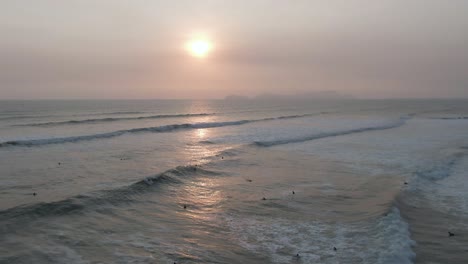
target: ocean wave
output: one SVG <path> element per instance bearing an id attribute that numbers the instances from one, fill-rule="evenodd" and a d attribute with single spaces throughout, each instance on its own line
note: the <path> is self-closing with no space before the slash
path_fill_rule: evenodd
<path id="1" fill-rule="evenodd" d="M 400 127 L 405 124 L 410 117 L 402 117 L 395 122 L 386 125 L 366 127 L 347 130 L 342 131 L 328 132 L 321 133 L 294 138 L 283 139 L 267 141 L 256 141 L 252 144 L 261 147 L 269 147 L 279 145 L 297 143 L 319 139 L 323 138 L 340 136 L 345 135 L 378 130 L 383 130 Z"/>
<path id="2" fill-rule="evenodd" d="M 26 119 L 49 118 L 53 117 L 57 117 L 86 116 L 99 116 L 112 115 L 139 114 L 143 114 L 146 112 L 140 112 L 132 111 L 134 112 L 127 111 L 129 112 L 123 112 L 121 111 L 119 112 L 90 113 L 86 114 L 87 113 L 72 115 L 59 115 L 55 114 L 51 115 L 42 115 L 18 114 L 12 115 L 8 113 L 0 113 L 0 120 L 7 120 Z M 32 124 L 22 124 L 18 125 L 14 125 L 17 126 L 25 126 L 30 125 Z M 42 123 L 40 123 L 34 123 L 31 125 L 40 124 Z"/>
<path id="3" fill-rule="evenodd" d="M 204 175 L 219 175 L 218 172 L 207 170 L 195 165 L 179 166 L 156 175 L 145 178 L 130 185 L 114 189 L 97 191 L 84 195 L 79 195 L 59 201 L 43 203 L 39 203 L 31 205 L 15 207 L 0 211 L 0 222 L 19 218 L 17 217 L 37 218 L 47 216 L 59 216 L 82 211 L 86 209 L 91 209 L 97 206 L 106 204 L 115 205 L 125 202 L 130 202 L 136 199 L 135 195 L 141 194 L 153 190 L 150 188 L 164 184 L 178 184 L 182 182 L 183 176 Z"/>
<path id="4" fill-rule="evenodd" d="M 259 119 L 243 120 L 220 122 L 213 122 L 191 123 L 167 125 L 155 127 L 137 128 L 132 129 L 115 131 L 106 133 L 87 135 L 70 137 L 52 138 L 42 139 L 20 140 L 1 142 L 0 147 L 17 146 L 38 146 L 54 144 L 71 143 L 91 140 L 112 138 L 126 134 L 143 133 L 145 132 L 150 133 L 165 133 L 180 130 L 206 128 L 210 128 L 241 125 L 249 123 L 269 121 L 278 120 L 300 118 L 314 115 L 312 114 L 305 114 L 301 115 L 296 115 L 275 117 Z"/>
<path id="5" fill-rule="evenodd" d="M 270 256 L 273 263 L 348 263 L 385 264 L 392 263 L 411 264 L 416 254 L 411 250 L 415 243 L 410 237 L 409 226 L 401 217 L 398 208 L 394 207 L 384 216 L 377 219 L 369 219 L 365 225 L 354 223 L 333 223 L 314 220 L 292 220 L 280 217 L 274 218 L 270 216 L 252 215 L 241 216 L 235 215 L 225 215 L 227 225 L 236 236 L 238 244 L 250 251 L 260 254 L 266 252 Z M 291 257 L 297 254 L 301 257 Z M 335 246 L 337 250 L 333 250 Z"/>
<path id="6" fill-rule="evenodd" d="M 0 120 L 8 120 L 25 119 L 41 118 L 56 117 L 55 115 L 54 115 L 15 115 L 11 116 L 8 116 L 0 117 Z"/>
<path id="7" fill-rule="evenodd" d="M 468 118 L 468 116 L 458 116 L 454 117 L 443 117 L 433 118 L 431 119 L 446 120 L 467 120 Z"/>
<path id="8" fill-rule="evenodd" d="M 177 114 L 155 115 L 149 116 L 127 117 L 119 117 L 111 118 L 113 117 L 103 118 L 98 118 L 79 120 L 75 120 L 61 121 L 53 122 L 33 123 L 14 125 L 17 126 L 50 126 L 71 125 L 88 124 L 93 123 L 114 122 L 118 121 L 133 120 L 157 119 L 168 118 L 175 118 L 192 117 L 205 116 L 214 115 L 214 113 L 199 113 L 197 114 Z M 133 113 L 131 112 L 118 112 L 121 113 Z"/>
<path id="9" fill-rule="evenodd" d="M 433 181 L 437 181 L 449 177 L 453 172 L 454 167 L 468 154 L 466 146 L 461 146 L 459 150 L 439 162 L 433 163 L 431 167 L 426 169 L 417 171 L 412 174 L 418 178 Z"/>
<path id="10" fill-rule="evenodd" d="M 129 114 L 142 114 L 146 112 L 136 111 L 119 111 L 117 112 L 108 112 L 98 113 L 82 114 L 85 115 L 91 116 L 94 115 L 112 115 Z"/>
<path id="11" fill-rule="evenodd" d="M 201 144 L 205 144 L 209 145 L 216 144 L 215 142 L 208 140 L 203 140 L 198 142 Z"/>

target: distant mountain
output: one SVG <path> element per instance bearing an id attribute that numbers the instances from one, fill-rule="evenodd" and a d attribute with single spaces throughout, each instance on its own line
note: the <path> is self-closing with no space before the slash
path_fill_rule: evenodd
<path id="1" fill-rule="evenodd" d="M 267 93 L 261 94 L 254 97 L 254 99 L 261 100 L 317 100 L 336 100 L 353 99 L 354 97 L 348 94 L 342 94 L 336 91 L 320 91 L 316 92 L 311 92 L 296 94 L 286 95 Z"/>

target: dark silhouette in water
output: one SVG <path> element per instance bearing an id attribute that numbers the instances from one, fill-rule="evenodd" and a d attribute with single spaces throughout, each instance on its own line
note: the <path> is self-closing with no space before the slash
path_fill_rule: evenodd
<path id="1" fill-rule="evenodd" d="M 455 236 L 455 234 L 449 231 L 448 230 L 449 237 Z"/>
<path id="2" fill-rule="evenodd" d="M 252 180 L 250 179 L 246 179 L 247 182 L 252 182 Z"/>
<path id="3" fill-rule="evenodd" d="M 35 192 L 34 191 L 33 196 L 36 196 L 38 194 Z"/>
<path id="4" fill-rule="evenodd" d="M 407 185 L 409 183 L 405 181 L 404 184 Z"/>
<path id="5" fill-rule="evenodd" d="M 186 209 L 187 207 L 187 205 L 184 205 L 183 208 Z"/>
<path id="6" fill-rule="evenodd" d="M 223 155 L 222 158 L 223 159 L 224 159 Z"/>
<path id="7" fill-rule="evenodd" d="M 295 194 L 295 191 L 292 191 L 292 194 Z"/>
<path id="8" fill-rule="evenodd" d="M 262 200 L 266 200 L 265 196 L 264 198 L 263 196 Z"/>
<path id="9" fill-rule="evenodd" d="M 334 249 L 332 250 L 337 251 L 337 248 L 335 247 L 332 248 Z"/>
<path id="10" fill-rule="evenodd" d="M 58 165 L 61 165 L 61 162 L 58 162 Z"/>

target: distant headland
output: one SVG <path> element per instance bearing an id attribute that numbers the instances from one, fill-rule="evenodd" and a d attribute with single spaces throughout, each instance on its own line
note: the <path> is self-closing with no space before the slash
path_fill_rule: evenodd
<path id="1" fill-rule="evenodd" d="M 242 95 L 229 95 L 224 98 L 224 100 L 231 101 L 235 101 L 258 100 L 274 100 L 272 101 L 281 100 L 335 100 L 356 99 L 352 95 L 348 94 L 343 94 L 336 91 L 319 91 L 315 92 L 311 92 L 292 94 L 283 94 L 265 93 L 250 97 Z"/>

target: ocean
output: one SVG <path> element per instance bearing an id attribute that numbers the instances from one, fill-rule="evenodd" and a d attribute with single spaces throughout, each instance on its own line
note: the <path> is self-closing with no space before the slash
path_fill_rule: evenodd
<path id="1" fill-rule="evenodd" d="M 0 101 L 0 263 L 336 263 L 468 263 L 468 100 L 353 100 L 335 101 L 189 100 L 65 101 Z"/>

